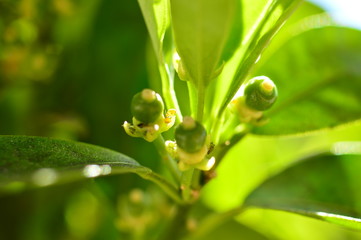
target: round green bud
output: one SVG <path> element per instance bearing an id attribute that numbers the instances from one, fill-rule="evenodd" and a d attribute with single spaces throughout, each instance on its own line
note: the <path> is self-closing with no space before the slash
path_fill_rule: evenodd
<path id="1" fill-rule="evenodd" d="M 246 85 L 244 91 L 245 102 L 247 106 L 255 110 L 262 111 L 269 109 L 275 102 L 278 96 L 277 88 L 273 81 L 267 77 L 263 76 L 259 76 L 261 77 L 256 77 L 250 80 Z"/>
<path id="2" fill-rule="evenodd" d="M 140 92 L 135 95 L 134 96 L 131 103 L 131 112 L 134 117 L 139 121 L 145 124 L 147 124 L 155 122 L 163 113 L 164 109 L 164 105 L 162 99 L 159 94 L 158 94 L 152 90 L 148 89 L 144 89 L 144 90 Z"/>
<path id="3" fill-rule="evenodd" d="M 204 146 L 206 141 L 207 135 L 206 129 L 201 124 L 190 117 L 184 117 L 183 122 L 176 127 L 175 132 L 175 139 L 178 147 L 185 151 L 189 153 L 194 153 L 200 151 Z"/>

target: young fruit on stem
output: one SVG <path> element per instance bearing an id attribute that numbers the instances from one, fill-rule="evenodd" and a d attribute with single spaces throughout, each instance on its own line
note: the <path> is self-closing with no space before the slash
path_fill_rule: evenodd
<path id="1" fill-rule="evenodd" d="M 159 94 L 150 89 L 146 89 L 136 94 L 133 98 L 131 104 L 131 111 L 133 115 L 133 119 L 132 123 L 124 122 L 123 126 L 127 134 L 133 137 L 141 137 L 150 142 L 154 141 L 162 132 L 166 131 L 174 125 L 176 113 L 174 109 L 169 109 L 164 117 L 164 104 L 162 99 Z"/>
<path id="2" fill-rule="evenodd" d="M 202 170 L 209 170 L 213 165 L 215 161 L 215 158 L 210 159 L 206 158 L 208 150 L 208 139 L 206 130 L 203 125 L 196 121 L 190 117 L 184 117 L 183 122 L 179 125 L 177 127 L 175 131 L 176 149 L 174 152 L 176 152 L 176 157 L 179 161 L 178 165 L 180 170 L 184 171 L 189 169 L 193 167 Z"/>
<path id="3" fill-rule="evenodd" d="M 207 133 L 205 129 L 201 124 L 190 117 L 185 117 L 183 121 L 180 125 L 178 125 L 175 131 L 175 137 L 178 147 L 185 151 L 189 153 L 193 153 L 197 152 L 202 149 L 205 145 L 206 140 L 207 136 Z"/>
<path id="4" fill-rule="evenodd" d="M 135 95 L 134 96 L 131 103 L 131 112 L 134 117 L 139 121 L 145 124 L 148 124 L 154 122 L 163 114 L 164 108 L 164 104 L 162 99 L 159 94 L 152 90 L 148 89 L 144 89 L 144 90 L 140 92 Z"/>
<path id="5" fill-rule="evenodd" d="M 252 109 L 260 111 L 264 111 L 270 108 L 275 102 L 278 96 L 278 92 L 276 87 L 272 80 L 264 76 L 259 76 L 261 77 L 256 77 L 250 80 L 245 87 L 244 91 L 245 101 L 246 105 Z"/>
<path id="6" fill-rule="evenodd" d="M 234 111 L 238 113 L 239 118 L 241 122 L 246 123 L 251 123 L 255 125 L 262 125 L 267 122 L 263 115 L 263 111 L 268 110 L 275 102 L 277 100 L 278 94 L 277 88 L 273 81 L 267 77 L 263 76 L 259 76 L 252 79 L 244 85 L 241 88 L 234 99 L 232 100 L 231 105 Z"/>

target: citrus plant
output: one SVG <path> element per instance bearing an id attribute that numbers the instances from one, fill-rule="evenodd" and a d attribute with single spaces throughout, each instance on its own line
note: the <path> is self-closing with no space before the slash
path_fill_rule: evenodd
<path id="1" fill-rule="evenodd" d="M 127 135 L 154 145 L 162 164 L 154 170 L 123 154 L 98 146 L 72 141 L 30 136 L 0 135 L 0 192 L 3 197 L 28 191 L 82 180 L 126 173 L 133 173 L 159 187 L 145 190 L 132 189 L 117 200 L 118 212 L 111 225 L 123 233 L 121 239 L 257 239 L 323 239 L 338 231 L 345 236 L 358 238 L 359 234 L 353 231 L 361 229 L 361 196 L 359 192 L 361 152 L 360 136 L 361 98 L 359 92 L 361 88 L 361 32 L 338 24 L 320 8 L 300 0 L 260 0 L 256 1 L 236 0 L 137 0 L 150 37 L 150 45 L 147 51 L 149 87 L 134 92 L 129 106 L 120 106 L 132 115 L 117 131 L 125 131 Z M 307 233 L 288 232 L 284 228 L 280 235 L 268 221 L 279 221 L 270 210 L 277 210 L 290 214 L 280 218 L 286 223 L 294 224 L 286 218 L 292 213 L 339 225 L 349 230 L 334 230 L 318 238 L 308 238 Z M 93 201 L 86 193 L 77 197 Z M 100 193 L 105 199 L 107 194 Z M 101 188 L 95 191 L 107 191 Z"/>

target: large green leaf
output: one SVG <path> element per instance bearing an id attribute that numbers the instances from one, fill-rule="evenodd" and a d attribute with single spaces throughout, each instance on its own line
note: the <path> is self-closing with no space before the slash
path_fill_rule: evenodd
<path id="1" fill-rule="evenodd" d="M 236 0 L 199 0 L 195 1 L 189 0 L 171 0 L 171 12 L 174 35 L 177 50 L 184 68 L 187 74 L 189 80 L 193 81 L 198 88 L 202 88 L 206 86 L 213 77 L 218 66 L 225 42 L 228 38 L 228 34 L 233 22 L 233 17 L 236 4 Z"/>
<path id="2" fill-rule="evenodd" d="M 256 134 L 290 134 L 314 130 L 329 127 L 356 120 L 361 118 L 361 97 L 359 93 L 361 86 L 361 45 L 361 32 L 353 29 L 337 27 L 323 27 L 307 31 L 291 39 L 263 63 L 256 73 L 260 75 L 266 75 L 273 79 L 279 89 L 279 100 L 268 114 L 272 120 L 265 126 L 253 129 Z"/>
<path id="3" fill-rule="evenodd" d="M 295 160 L 321 152 L 329 151 L 335 142 L 352 141 L 361 141 L 361 120 L 359 122 L 347 125 L 330 130 L 326 130 L 314 132 L 307 134 L 277 137 L 254 135 L 248 135 L 242 139 L 242 141 L 232 147 L 217 168 L 217 177 L 208 183 L 202 190 L 202 198 L 208 206 L 219 211 L 226 211 L 241 205 L 244 200 L 248 195 L 252 191 L 261 183 L 271 176 L 285 169 Z"/>
<path id="4" fill-rule="evenodd" d="M 105 175 L 125 173 L 136 173 L 141 177 L 157 184 L 173 197 L 174 199 L 178 200 L 178 192 L 176 187 L 150 169 L 140 165 L 138 162 L 120 153 L 107 149 L 83 143 L 39 137 L 17 136 L 0 136 L 0 194 L 2 194 L 27 188 L 41 187 L 59 183 L 68 182 Z"/>
<path id="5" fill-rule="evenodd" d="M 361 155 L 353 154 L 348 154 L 342 155 L 343 151 L 350 152 L 360 152 L 360 144 L 350 144 L 345 143 L 336 145 L 335 153 L 341 155 L 321 154 L 299 162 L 265 181 L 248 196 L 245 201 L 245 205 L 249 206 L 286 211 L 300 214 L 356 229 L 361 230 L 361 194 L 359 190 L 361 163 Z"/>
<path id="6" fill-rule="evenodd" d="M 283 170 L 295 160 L 321 152 L 327 151 L 332 147 L 333 143 L 341 141 L 361 141 L 361 121 L 330 130 L 326 130 L 314 132 L 307 134 L 277 137 L 248 135 L 238 144 L 233 147 L 225 157 L 217 168 L 217 177 L 209 182 L 202 190 L 201 196 L 203 201 L 207 206 L 220 212 L 229 211 L 240 206 L 248 195 L 263 182 L 270 177 Z M 327 240 L 331 239 L 336 235 L 338 239 L 360 239 L 356 237 L 352 238 L 349 235 L 349 231 L 338 225 L 332 225 L 327 222 L 319 221 L 311 218 L 285 212 L 266 210 L 255 208 L 244 212 L 240 217 L 243 223 L 252 227 L 264 233 L 273 233 L 271 239 L 293 239 L 297 240 L 312 239 Z"/>

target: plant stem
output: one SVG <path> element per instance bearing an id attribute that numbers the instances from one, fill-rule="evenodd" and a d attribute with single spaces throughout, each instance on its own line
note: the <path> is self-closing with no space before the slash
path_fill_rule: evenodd
<path id="1" fill-rule="evenodd" d="M 163 161 L 172 175 L 177 184 L 178 183 L 179 183 L 181 179 L 180 176 L 180 172 L 178 169 L 178 167 L 175 161 L 166 150 L 164 138 L 163 139 L 162 135 L 158 135 L 160 136 L 154 141 L 154 144 Z"/>
<path id="2" fill-rule="evenodd" d="M 181 178 L 181 183 L 182 195 L 183 199 L 185 202 L 189 202 L 191 200 L 192 194 L 192 188 L 191 190 L 192 181 L 194 170 L 194 168 L 191 168 L 191 169 L 184 171 Z"/>
<path id="3" fill-rule="evenodd" d="M 188 92 L 189 96 L 190 108 L 191 115 L 194 119 L 195 117 L 195 113 L 197 106 L 197 92 L 195 88 L 195 87 L 191 81 L 187 81 Z"/>
<path id="4" fill-rule="evenodd" d="M 220 139 L 220 130 L 223 129 L 224 120 L 225 116 L 225 112 L 223 112 L 219 117 L 218 115 L 218 119 L 216 119 L 213 123 L 211 127 L 212 136 L 214 143 L 214 144 L 218 144 L 218 143 Z"/>
<path id="5" fill-rule="evenodd" d="M 201 186 L 200 185 L 201 171 L 198 169 L 194 169 L 192 183 L 191 185 L 192 189 L 196 189 L 196 190 L 200 189 Z"/>
<path id="6" fill-rule="evenodd" d="M 205 99 L 205 87 L 203 85 L 199 85 L 197 91 L 198 89 L 197 102 L 197 111 L 196 118 L 198 122 L 202 122 L 203 118 L 204 109 Z"/>

